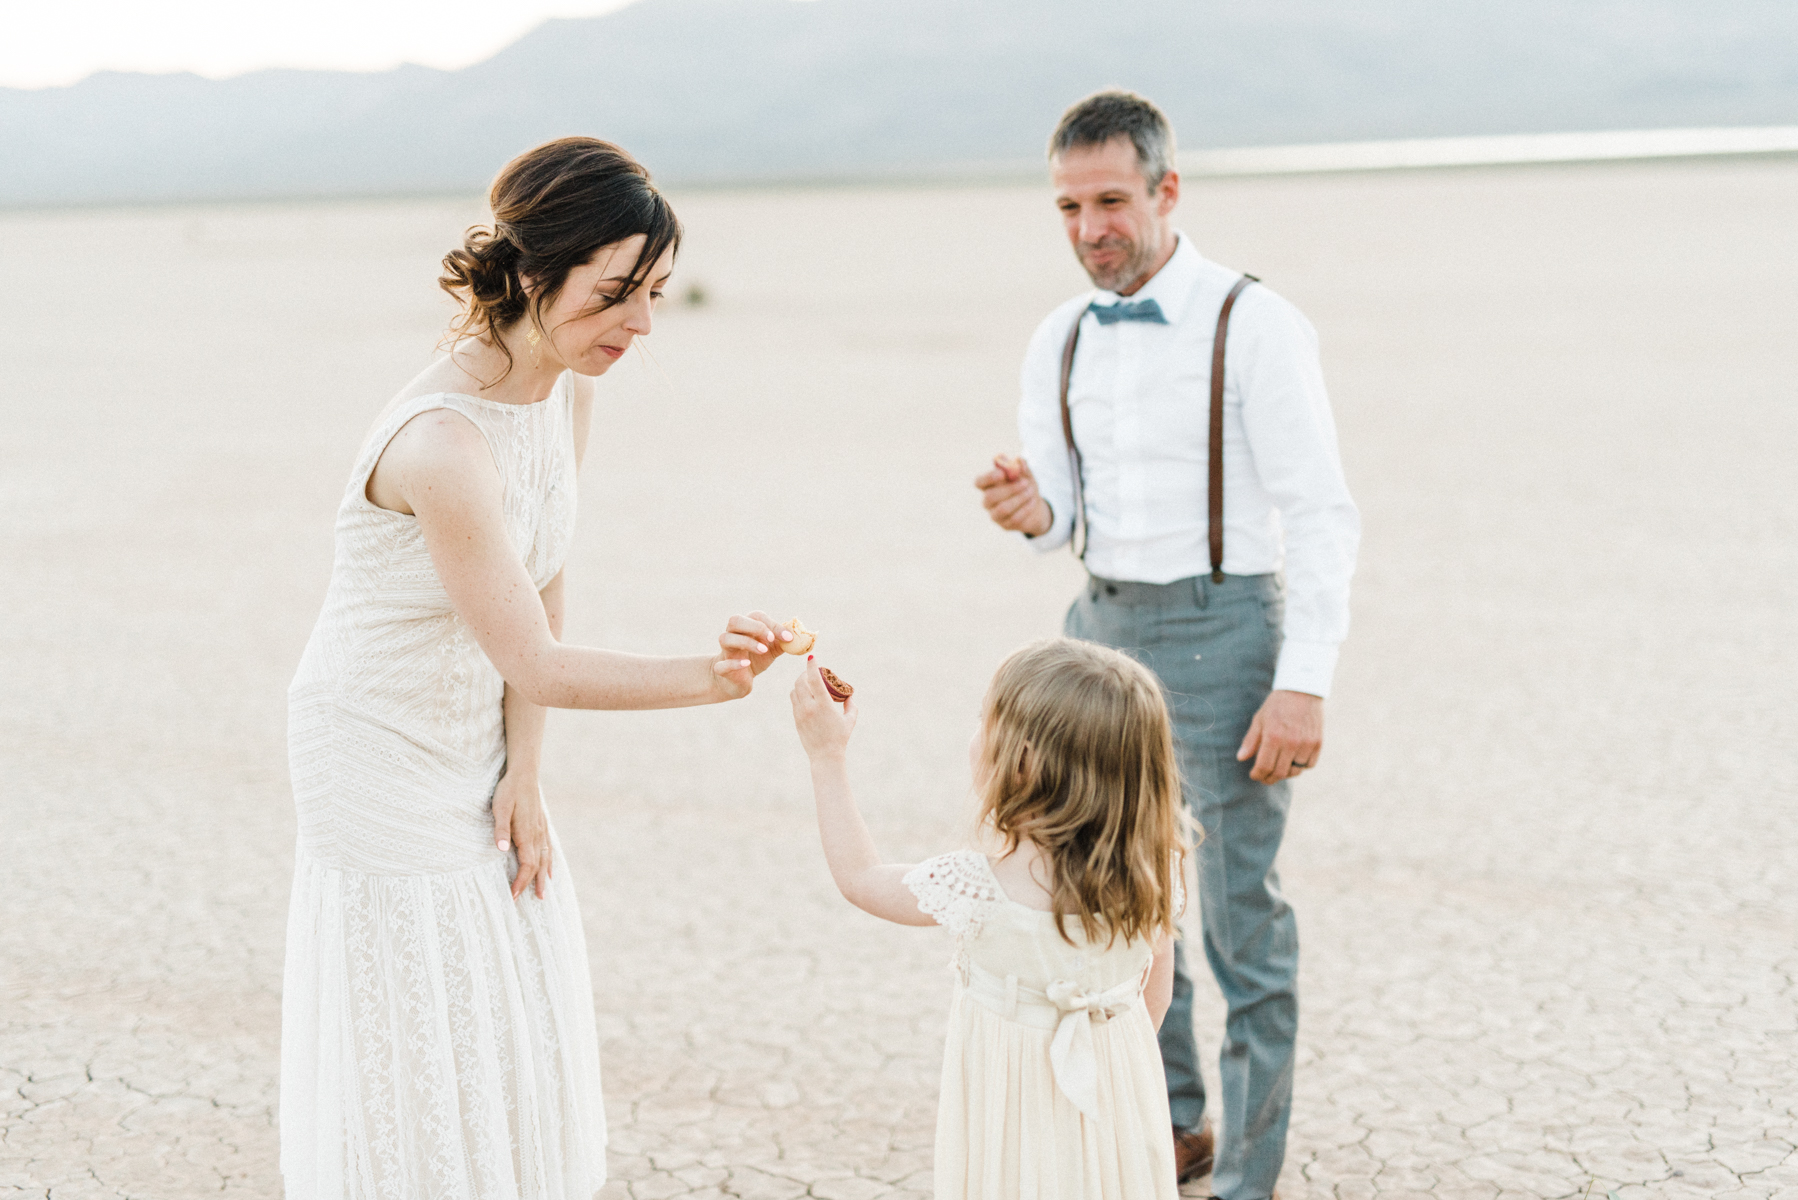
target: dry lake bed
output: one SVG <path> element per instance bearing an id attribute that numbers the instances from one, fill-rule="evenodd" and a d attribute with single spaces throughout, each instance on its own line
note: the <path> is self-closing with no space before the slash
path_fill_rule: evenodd
<path id="1" fill-rule="evenodd" d="M 1283 1197 L 1798 1197 L 1798 699 L 1798 160 L 1196 180 L 1177 217 L 1207 256 L 1259 275 L 1314 320 L 1366 535 L 1322 766 L 1299 786 L 1282 866 L 1303 942 L 1301 1065 Z M 294 827 L 285 769 L 285 690 L 328 580 L 333 510 L 364 428 L 431 352 L 448 315 L 435 264 L 482 208 L 472 199 L 0 214 L 0 1198 L 276 1196 L 279 975 Z M 966 827 L 965 745 L 989 672 L 1018 643 L 1056 630 L 1081 573 L 1068 555 L 1033 556 L 987 525 L 969 480 L 995 451 L 1012 451 L 1017 360 L 1037 320 L 1082 285 L 1043 187 L 697 191 L 675 195 L 690 238 L 648 350 L 603 380 L 570 572 L 569 638 L 642 651 L 703 651 L 724 614 L 752 607 L 805 617 L 864 703 L 854 769 L 871 823 L 889 853 L 914 859 L 956 845 Z M 672 714 L 555 714 L 545 764 L 550 799 L 584 907 L 608 1077 L 613 1179 L 605 1199 L 928 1197 L 936 1079 L 950 982 L 945 934 L 880 925 L 837 898 L 820 856 L 782 669 L 744 704 Z M 1200 1034 L 1215 1046 L 1221 1005 L 1201 979 Z"/>

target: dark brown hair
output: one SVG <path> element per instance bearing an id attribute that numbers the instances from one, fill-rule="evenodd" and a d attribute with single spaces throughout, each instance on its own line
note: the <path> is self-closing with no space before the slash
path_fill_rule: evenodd
<path id="1" fill-rule="evenodd" d="M 571 270 L 587 262 L 602 248 L 641 234 L 646 240 L 627 281 L 614 296 L 602 298 L 582 316 L 619 304 L 639 288 L 664 252 L 679 245 L 683 230 L 670 205 L 651 182 L 649 172 L 629 154 L 612 143 L 589 137 L 565 137 L 537 146 L 505 164 L 488 194 L 494 225 L 469 227 L 462 246 L 445 255 L 439 285 L 464 306 L 450 330 L 450 338 L 483 337 L 506 354 L 508 374 L 513 361 L 499 333 L 525 316 L 536 322 L 543 306 L 557 297 Z M 523 276 L 531 276 L 536 292 L 527 296 Z"/>

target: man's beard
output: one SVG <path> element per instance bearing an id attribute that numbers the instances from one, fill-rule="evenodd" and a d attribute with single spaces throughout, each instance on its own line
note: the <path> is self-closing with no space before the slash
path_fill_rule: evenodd
<path id="1" fill-rule="evenodd" d="M 1150 272 L 1159 256 L 1160 246 L 1150 244 L 1149 240 L 1134 242 L 1118 236 L 1108 236 L 1095 243 L 1080 243 L 1078 258 L 1095 286 L 1106 291 L 1120 292 L 1128 288 Z M 1087 253 L 1096 250 L 1124 250 L 1124 258 L 1110 268 L 1096 269 L 1087 263 Z"/>

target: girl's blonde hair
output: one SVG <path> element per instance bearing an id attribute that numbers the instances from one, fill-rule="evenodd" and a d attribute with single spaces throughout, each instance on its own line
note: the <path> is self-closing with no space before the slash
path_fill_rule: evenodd
<path id="1" fill-rule="evenodd" d="M 1117 651 L 1084 641 L 1056 638 L 1033 643 L 1012 654 L 996 672 L 983 706 L 984 742 L 978 782 L 979 819 L 1002 839 L 1007 854 L 1026 839 L 1036 844 L 1050 864 L 1052 909 L 1060 917 L 1077 916 L 1088 941 L 1148 938 L 1176 930 L 1175 872 L 1182 870 L 1189 840 L 1169 714 L 1158 679 L 1143 666 Z M 1061 935 L 1072 943 L 1062 919 Z"/>

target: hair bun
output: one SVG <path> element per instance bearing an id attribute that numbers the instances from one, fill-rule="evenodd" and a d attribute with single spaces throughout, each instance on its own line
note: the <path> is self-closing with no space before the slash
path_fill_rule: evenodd
<path id="1" fill-rule="evenodd" d="M 494 231 L 476 226 L 465 235 L 463 246 L 446 254 L 443 260 L 443 274 L 439 281 L 446 290 L 465 293 L 464 301 L 471 309 L 490 310 L 509 307 L 506 301 L 516 301 L 517 311 L 507 314 L 494 310 L 494 316 L 504 323 L 522 312 L 522 289 L 517 270 L 520 252 L 515 243 Z"/>

